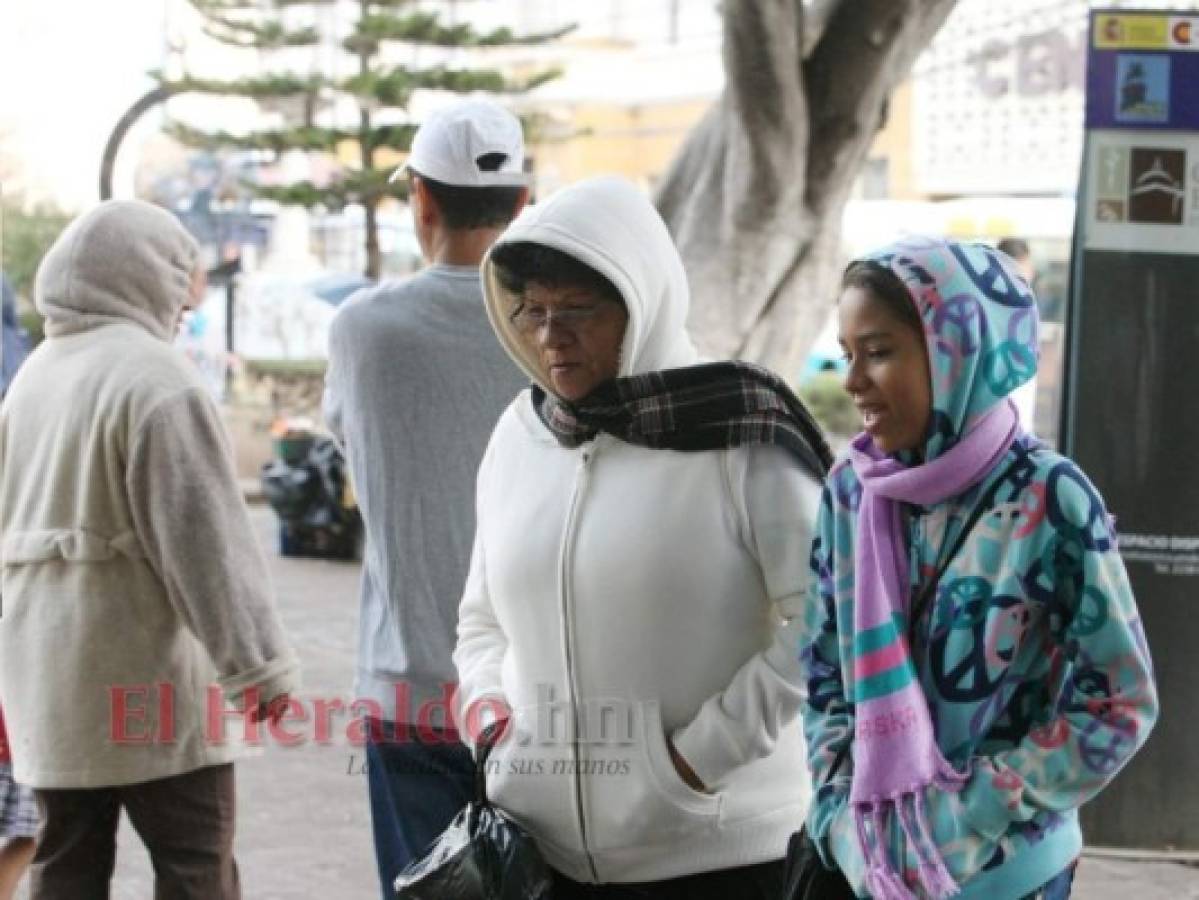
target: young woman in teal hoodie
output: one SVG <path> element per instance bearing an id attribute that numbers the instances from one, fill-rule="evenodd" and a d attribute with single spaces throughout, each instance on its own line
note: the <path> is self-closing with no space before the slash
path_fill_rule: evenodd
<path id="1" fill-rule="evenodd" d="M 849 365 L 845 386 L 862 414 L 864 429 L 829 476 L 811 556 L 812 590 L 799 647 L 810 694 L 803 715 L 816 794 L 807 825 L 826 861 L 840 868 L 858 894 L 883 900 L 955 896 L 993 900 L 1067 897 L 1082 839 L 1076 811 L 1107 784 L 1143 743 L 1159 712 L 1148 649 L 1110 518 L 1095 488 L 1075 465 L 1021 430 L 1008 395 L 1036 372 L 1038 322 L 1035 298 L 1008 258 L 985 246 L 914 237 L 854 262 L 845 273 L 839 307 L 840 337 Z"/>

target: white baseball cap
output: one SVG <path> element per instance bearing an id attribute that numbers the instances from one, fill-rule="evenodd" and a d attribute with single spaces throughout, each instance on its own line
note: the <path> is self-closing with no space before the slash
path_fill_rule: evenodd
<path id="1" fill-rule="evenodd" d="M 492 101 L 481 99 L 467 99 L 438 110 L 423 123 L 414 136 L 408 161 L 390 177 L 393 182 L 406 168 L 443 184 L 468 187 L 523 186 L 528 182 L 523 170 L 524 154 L 521 124 L 515 116 Z M 503 157 L 498 166 L 491 159 L 487 169 L 478 162 L 492 153 Z"/>

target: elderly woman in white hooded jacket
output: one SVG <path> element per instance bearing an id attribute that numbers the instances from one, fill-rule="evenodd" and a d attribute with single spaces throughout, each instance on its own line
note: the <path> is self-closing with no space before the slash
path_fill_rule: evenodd
<path id="1" fill-rule="evenodd" d="M 795 634 L 807 577 L 807 553 L 829 455 L 817 427 L 781 380 L 761 369 L 736 362 L 702 364 L 684 329 L 689 299 L 682 263 L 659 216 L 642 193 L 620 178 L 597 178 L 564 190 L 519 217 L 491 251 L 481 270 L 489 316 L 500 341 L 533 381 L 498 422 L 478 475 L 476 544 L 461 608 L 456 661 L 461 679 L 456 713 L 468 739 L 490 718 L 507 717 L 506 732 L 488 761 L 488 796 L 530 833 L 554 872 L 558 898 L 774 898 L 780 890 L 786 842 L 804 821 L 809 797 L 798 714 L 803 690 Z"/>

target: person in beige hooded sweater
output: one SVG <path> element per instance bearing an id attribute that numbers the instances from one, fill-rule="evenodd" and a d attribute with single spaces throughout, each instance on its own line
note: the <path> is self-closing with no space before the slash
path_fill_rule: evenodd
<path id="1" fill-rule="evenodd" d="M 279 715 L 298 684 L 298 665 L 276 615 L 267 569 L 237 486 L 228 442 L 216 408 L 193 367 L 171 346 L 185 307 L 195 304 L 204 281 L 196 244 L 171 213 L 141 202 L 107 202 L 74 220 L 49 251 L 38 272 L 34 300 L 45 321 L 46 339 L 17 374 L 0 412 L 0 681 L 16 779 L 34 788 L 42 820 L 31 875 L 33 900 L 107 898 L 119 813 L 123 807 L 153 857 L 158 897 L 221 899 L 240 896 L 232 847 L 234 804 L 232 762 L 242 751 L 242 726 L 221 709 L 250 707 L 248 719 Z M 212 734 L 210 685 L 215 683 L 223 733 Z"/>

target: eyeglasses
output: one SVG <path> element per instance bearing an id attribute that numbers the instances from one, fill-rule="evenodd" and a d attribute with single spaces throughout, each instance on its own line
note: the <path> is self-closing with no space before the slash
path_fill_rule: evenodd
<path id="1" fill-rule="evenodd" d="M 608 308 L 614 305 L 611 301 L 600 301 L 595 303 L 553 307 L 540 304 L 520 303 L 510 315 L 509 320 L 518 333 L 526 336 L 534 334 L 544 327 L 553 324 L 573 333 L 582 329 Z"/>

